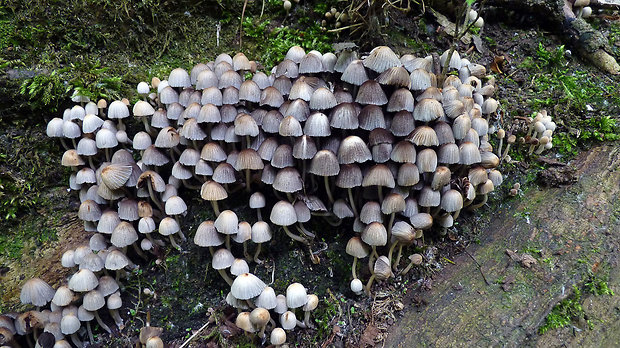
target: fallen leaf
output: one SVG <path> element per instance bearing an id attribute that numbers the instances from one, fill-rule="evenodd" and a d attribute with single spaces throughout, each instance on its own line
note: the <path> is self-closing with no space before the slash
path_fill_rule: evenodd
<path id="1" fill-rule="evenodd" d="M 520 262 L 521 261 L 521 257 L 514 251 L 509 249 L 506 249 L 506 254 L 510 257 L 512 261 Z"/>
<path id="2" fill-rule="evenodd" d="M 496 73 L 501 74 L 503 74 L 504 67 L 504 63 L 506 59 L 505 56 L 501 55 L 503 56 L 495 56 L 493 61 L 490 66 L 491 70 Z"/>
<path id="3" fill-rule="evenodd" d="M 379 332 L 378 328 L 373 325 L 368 325 L 364 331 L 360 339 L 359 345 L 362 347 L 370 346 L 374 346 L 375 342 L 375 338 L 378 336 Z"/>

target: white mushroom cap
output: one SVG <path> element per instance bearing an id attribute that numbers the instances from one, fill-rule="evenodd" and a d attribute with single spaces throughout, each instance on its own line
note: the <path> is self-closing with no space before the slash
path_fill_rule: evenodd
<path id="1" fill-rule="evenodd" d="M 231 292 L 234 297 L 242 300 L 246 300 L 260 295 L 260 294 L 266 286 L 264 282 L 254 275 L 250 273 L 244 273 L 235 278 L 231 287 Z"/>
<path id="2" fill-rule="evenodd" d="M 304 306 L 307 302 L 307 295 L 305 287 L 299 283 L 294 283 L 289 285 L 286 291 L 286 300 L 288 308 L 296 308 Z"/>
<path id="3" fill-rule="evenodd" d="M 23 304 L 32 304 L 38 307 L 44 306 L 46 304 L 51 301 L 55 294 L 54 289 L 48 284 L 44 281 L 39 278 L 32 278 L 25 283 L 22 288 L 20 296 L 20 299 Z"/>

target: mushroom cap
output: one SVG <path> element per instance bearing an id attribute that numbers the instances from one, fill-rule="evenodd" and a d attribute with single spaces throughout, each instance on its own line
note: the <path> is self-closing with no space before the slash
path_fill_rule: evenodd
<path id="1" fill-rule="evenodd" d="M 23 304 L 31 304 L 38 307 L 44 306 L 46 304 L 51 301 L 55 294 L 54 289 L 47 283 L 39 278 L 32 278 L 25 283 L 22 287 L 20 295 L 20 299 Z"/>
<path id="2" fill-rule="evenodd" d="M 303 311 L 312 311 L 316 309 L 318 305 L 319 301 L 318 297 L 314 294 L 309 294 L 311 295 L 307 295 L 307 300 L 306 304 L 303 307 Z"/>
<path id="3" fill-rule="evenodd" d="M 271 317 L 269 312 L 266 308 L 256 307 L 250 314 L 250 321 L 255 328 L 261 328 L 263 327 L 270 321 Z"/>
<path id="4" fill-rule="evenodd" d="M 363 242 L 360 237 L 356 236 L 349 239 L 346 246 L 346 253 L 354 257 L 360 258 L 364 258 L 368 256 L 370 252 L 368 245 Z"/>
<path id="5" fill-rule="evenodd" d="M 252 242 L 257 243 L 264 243 L 269 241 L 272 239 L 272 235 L 271 230 L 269 224 L 263 221 L 257 221 L 252 227 L 251 232 L 251 236 Z"/>
<path id="6" fill-rule="evenodd" d="M 81 322 L 80 321 L 75 314 L 71 313 L 68 314 L 63 316 L 60 323 L 61 328 L 61 332 L 66 335 L 69 335 L 74 333 L 78 331 L 81 326 Z"/>
<path id="7" fill-rule="evenodd" d="M 387 231 L 385 227 L 382 223 L 378 222 L 372 222 L 365 227 L 361 235 L 361 240 L 369 245 L 374 246 L 382 246 L 387 244 Z"/>
<path id="8" fill-rule="evenodd" d="M 235 259 L 231 252 L 225 248 L 220 248 L 214 253 L 212 263 L 212 267 L 217 270 L 230 268 Z"/>
<path id="9" fill-rule="evenodd" d="M 230 271 L 232 275 L 237 276 L 244 273 L 248 273 L 249 271 L 249 266 L 245 260 L 243 259 L 236 258 L 230 267 Z"/>
<path id="10" fill-rule="evenodd" d="M 214 225 L 214 221 L 203 221 L 198 227 L 196 233 L 194 237 L 194 243 L 199 246 L 205 247 L 209 247 L 222 245 L 225 241 L 222 235 L 218 233 Z"/>
<path id="11" fill-rule="evenodd" d="M 238 232 L 239 221 L 237 215 L 233 211 L 229 210 L 224 210 L 226 211 L 222 211 L 213 224 L 219 233 L 230 235 L 235 234 Z"/>
<path id="12" fill-rule="evenodd" d="M 281 200 L 274 205 L 271 212 L 270 217 L 270 221 L 275 224 L 279 226 L 289 226 L 297 222 L 297 218 L 294 206 L 287 201 Z"/>
<path id="13" fill-rule="evenodd" d="M 292 283 L 287 287 L 286 294 L 286 302 L 288 308 L 296 308 L 304 306 L 307 302 L 307 295 L 305 287 L 299 283 Z"/>
<path id="14" fill-rule="evenodd" d="M 296 327 L 297 323 L 297 319 L 295 313 L 291 311 L 285 311 L 287 312 L 281 314 L 280 318 L 280 322 L 284 330 L 292 330 Z"/>
<path id="15" fill-rule="evenodd" d="M 254 275 L 250 273 L 245 273 L 236 277 L 231 287 L 231 294 L 236 298 L 242 300 L 246 300 L 260 295 L 260 294 L 266 286 L 264 282 Z"/>
<path id="16" fill-rule="evenodd" d="M 392 67 L 400 67 L 402 64 L 399 58 L 392 50 L 392 49 L 386 46 L 378 46 L 373 49 L 368 56 L 363 61 L 364 66 L 376 72 L 381 73 L 388 69 Z"/>
<path id="17" fill-rule="evenodd" d="M 275 308 L 277 304 L 277 300 L 275 292 L 273 288 L 269 286 L 266 286 L 261 293 L 255 301 L 256 306 L 264 308 L 270 310 Z"/>
<path id="18" fill-rule="evenodd" d="M 96 288 L 99 282 L 95 274 L 91 271 L 87 269 L 81 269 L 70 278 L 68 284 L 69 289 L 79 292 L 86 292 L 92 290 Z"/>
<path id="19" fill-rule="evenodd" d="M 274 328 L 271 333 L 270 336 L 270 342 L 271 344 L 276 346 L 284 344 L 286 341 L 286 332 L 281 328 Z"/>

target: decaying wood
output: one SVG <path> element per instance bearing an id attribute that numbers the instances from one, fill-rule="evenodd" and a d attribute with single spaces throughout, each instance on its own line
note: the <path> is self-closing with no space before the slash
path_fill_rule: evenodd
<path id="1" fill-rule="evenodd" d="M 607 40 L 601 33 L 594 29 L 585 20 L 576 17 L 571 4 L 568 0 L 487 0 L 487 6 L 503 8 L 532 14 L 539 18 L 543 18 L 547 21 L 546 25 L 554 27 L 559 31 L 564 34 L 565 40 L 569 42 L 572 49 L 585 59 L 589 61 L 603 71 L 613 74 L 620 74 L 620 66 L 610 53 L 612 51 Z M 455 13 L 452 0 L 432 0 L 427 4 L 440 12 L 450 14 Z M 620 1 L 616 0 L 598 0 L 592 4 L 601 7 L 616 6 Z"/>

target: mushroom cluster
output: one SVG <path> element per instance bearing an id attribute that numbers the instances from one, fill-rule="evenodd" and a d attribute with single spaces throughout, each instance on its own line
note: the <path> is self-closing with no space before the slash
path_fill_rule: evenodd
<path id="1" fill-rule="evenodd" d="M 547 115 L 547 110 L 542 110 L 536 114 L 536 116 L 531 120 L 528 128 L 528 132 L 524 138 L 520 139 L 521 143 L 530 145 L 528 153 L 531 154 L 535 152 L 537 154 L 541 154 L 544 150 L 548 150 L 552 148 L 552 135 L 556 128 L 556 124 L 552 120 L 551 116 Z"/>
<path id="2" fill-rule="evenodd" d="M 66 149 L 61 164 L 73 169 L 68 186 L 79 193 L 81 203 L 78 214 L 87 232 L 94 233 L 89 244 L 63 254 L 63 265 L 81 268 L 68 282 L 84 271 L 95 281 L 119 278 L 132 264 L 130 257 L 141 256 L 169 243 L 176 248 L 186 239 L 181 219 L 188 209 L 181 195 L 195 191 L 212 206 L 214 219 L 202 222 L 193 237 L 194 244 L 210 249 L 213 267 L 232 286 L 227 300 L 238 308 L 252 308 L 251 298 L 259 301 L 267 285 L 249 273 L 249 262 L 261 263 L 260 253 L 278 230 L 308 248 L 313 262 L 321 262 L 311 249 L 317 234 L 330 233 L 307 227 L 319 219 L 335 227 L 347 221 L 352 231 L 345 251 L 353 257 L 351 290 L 358 294 L 364 290 L 357 271 L 357 260 L 368 257 L 368 293 L 374 280 L 387 280 L 398 270 L 403 249 L 432 229 L 445 234 L 464 208 L 475 209 L 485 204 L 489 193 L 503 181 L 498 170 L 500 147 L 495 155 L 488 138 L 495 128 L 489 125 L 499 106 L 493 97 L 495 79 L 486 76 L 486 68 L 447 51 L 434 63 L 433 57 L 397 56 L 388 46 L 377 47 L 362 59 L 350 48 L 334 53 L 306 52 L 296 45 L 287 52 L 285 59 L 267 74 L 256 70 L 257 64 L 240 52 L 233 57 L 221 53 L 214 61 L 195 65 L 189 73 L 181 68 L 173 69 L 167 79 L 138 83 L 137 92 L 143 97 L 132 106 L 125 100 L 93 102 L 75 97 L 76 105 L 48 123 L 47 135 L 60 139 Z M 241 190 L 247 191 L 249 208 L 256 209 L 256 222 L 241 221 L 234 211 L 220 208 L 230 196 Z M 297 323 L 293 309 L 307 304 L 290 304 L 287 290 L 287 308 L 281 313 L 281 327 L 310 326 L 309 319 Z M 247 327 L 264 335 L 265 311 L 243 313 L 252 325 Z M 75 289 L 68 290 L 84 295 L 73 304 L 81 302 L 98 286 Z M 89 306 L 94 316 L 117 290 L 101 295 L 101 307 Z M 405 271 L 422 263 L 421 255 L 413 254 Z M 132 117 L 143 124 L 143 130 L 132 133 L 133 127 L 127 127 Z M 276 346 L 283 334 L 274 329 L 270 335 Z M 449 73 L 445 78 L 440 71 L 447 65 Z M 299 302 L 310 300 L 305 291 Z M 255 305 L 268 311 L 277 308 Z M 100 273 L 114 272 L 115 278 Z M 232 207 L 241 204 L 237 201 L 228 203 Z"/>

